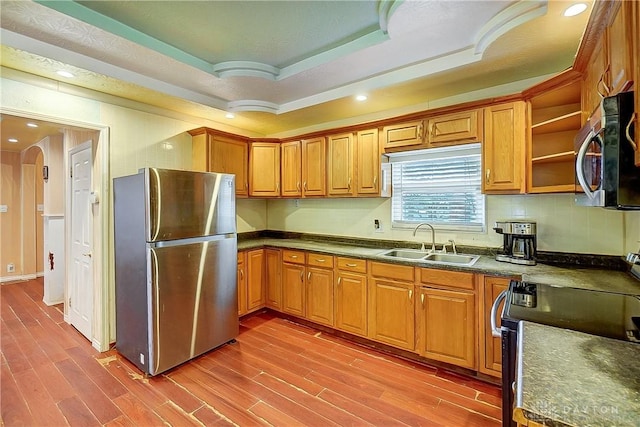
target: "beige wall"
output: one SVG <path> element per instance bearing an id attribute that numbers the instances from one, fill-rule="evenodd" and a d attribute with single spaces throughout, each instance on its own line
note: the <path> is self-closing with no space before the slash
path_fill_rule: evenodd
<path id="1" fill-rule="evenodd" d="M 625 252 L 629 252 L 640 253 L 640 211 L 630 211 L 625 213 L 625 220 L 626 230 L 625 234 L 627 238 L 626 241 L 626 247 Z"/>
<path id="2" fill-rule="evenodd" d="M 20 194 L 21 176 L 21 160 L 19 152 L 14 152 L 2 151 L 0 154 L 0 161 L 1 165 L 0 172 L 1 176 L 0 195 L 0 205 L 7 205 L 7 212 L 0 213 L 0 234 L 2 237 L 0 240 L 0 276 L 4 278 L 21 275 L 22 268 L 21 257 L 21 198 Z M 12 263 L 15 265 L 15 273 L 7 273 L 7 264 Z"/>
<path id="3" fill-rule="evenodd" d="M 35 168 L 36 196 L 36 255 L 35 253 L 36 261 L 36 270 L 38 274 L 43 273 L 44 269 L 44 227 L 43 210 L 37 209 L 40 207 L 44 208 L 44 182 L 42 176 L 42 171 L 44 164 L 44 156 L 41 150 L 36 157 Z"/>
<path id="4" fill-rule="evenodd" d="M 441 243 L 453 238 L 457 244 L 486 247 L 500 247 L 503 238 L 491 229 L 496 220 L 516 218 L 528 218 L 538 221 L 538 249 L 548 251 L 619 255 L 626 253 L 628 234 L 640 236 L 636 227 L 634 234 L 625 231 L 625 212 L 575 206 L 572 194 L 557 194 L 559 195 L 487 196 L 486 201 L 488 231 L 481 233 L 436 231 L 436 242 Z M 391 199 L 299 199 L 297 208 L 294 200 L 269 200 L 267 229 L 325 234 L 329 235 L 422 242 L 430 240 L 430 233 L 422 230 L 413 238 L 411 229 L 394 229 L 390 227 Z M 374 232 L 374 218 L 382 221 L 383 233 Z"/>

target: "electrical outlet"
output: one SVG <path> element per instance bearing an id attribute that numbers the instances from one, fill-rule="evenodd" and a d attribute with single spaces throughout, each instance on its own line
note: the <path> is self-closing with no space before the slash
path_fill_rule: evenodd
<path id="1" fill-rule="evenodd" d="M 12 273 L 15 272 L 15 265 L 13 263 L 9 263 L 8 265 L 7 263 L 7 271 L 8 273 Z"/>
<path id="2" fill-rule="evenodd" d="M 374 232 L 378 233 L 382 233 L 384 232 L 383 230 L 382 223 L 380 220 L 376 219 L 374 219 Z"/>

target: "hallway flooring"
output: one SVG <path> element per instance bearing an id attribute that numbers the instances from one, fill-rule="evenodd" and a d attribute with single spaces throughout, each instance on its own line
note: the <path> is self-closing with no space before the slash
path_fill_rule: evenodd
<path id="1" fill-rule="evenodd" d="M 0 426 L 211 426 L 226 425 L 249 426 L 267 425 L 282 426 L 500 426 L 500 391 L 499 387 L 442 370 L 393 357 L 264 313 L 243 320 L 237 343 L 224 346 L 156 377 L 147 378 L 114 350 L 98 353 L 83 336 L 65 322 L 59 308 L 46 306 L 42 301 L 42 283 L 41 279 L 2 285 L 0 300 L 1 327 Z"/>

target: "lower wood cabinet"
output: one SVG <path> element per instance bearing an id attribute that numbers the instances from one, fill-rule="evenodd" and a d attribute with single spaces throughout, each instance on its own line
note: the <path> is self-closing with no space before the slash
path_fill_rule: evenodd
<path id="1" fill-rule="evenodd" d="M 420 332 L 419 351 L 422 356 L 432 359 L 471 369 L 476 369 L 476 347 L 475 294 L 471 292 L 421 287 L 419 291 L 419 328 Z"/>
<path id="2" fill-rule="evenodd" d="M 413 267 L 371 262 L 369 268 L 368 284 L 369 288 L 368 299 L 369 303 L 368 312 L 368 338 L 378 341 L 411 351 L 415 351 L 414 296 L 414 271 Z M 401 279 L 405 278 L 407 281 L 396 280 L 394 277 Z"/>
<path id="3" fill-rule="evenodd" d="M 307 278 L 306 289 L 307 293 L 306 297 L 306 318 L 312 321 L 329 326 L 334 326 L 334 290 L 333 279 L 334 275 L 331 264 L 331 268 L 324 268 L 307 266 Z M 308 258 L 309 260 L 315 255 L 309 254 Z M 326 256 L 321 258 L 327 258 Z"/>
<path id="4" fill-rule="evenodd" d="M 367 291 L 366 260 L 338 257 L 334 295 L 335 307 L 335 327 L 340 330 L 362 336 L 367 336 Z"/>
<path id="5" fill-rule="evenodd" d="M 497 377 L 501 375 L 500 339 L 492 337 L 489 322 L 491 305 L 499 293 L 508 286 L 510 278 L 476 275 L 472 273 L 377 262 L 297 250 L 269 248 L 238 252 L 238 303 L 241 316 L 264 306 L 327 326 L 401 349 L 415 352 L 427 359 L 443 362 Z"/>
<path id="6" fill-rule="evenodd" d="M 247 252 L 246 268 L 247 272 L 247 312 L 251 312 L 256 310 L 265 306 L 266 298 L 265 293 L 266 289 L 265 284 L 265 276 L 264 272 L 265 268 L 264 259 L 264 249 L 258 249 L 256 250 L 251 250 Z"/>
<path id="7" fill-rule="evenodd" d="M 247 288 L 246 265 L 246 252 L 238 252 L 237 257 L 237 285 L 238 307 L 238 313 L 240 316 L 247 313 Z"/>
<path id="8" fill-rule="evenodd" d="M 500 293 L 508 287 L 510 279 L 503 277 L 480 276 L 480 301 L 481 299 L 479 314 L 479 365 L 478 370 L 482 373 L 496 377 L 501 377 L 501 339 L 497 337 L 493 337 L 490 324 L 491 309 L 494 301 Z M 500 315 L 504 305 L 504 301 L 498 308 L 496 318 L 496 325 L 500 325 Z"/>
<path id="9" fill-rule="evenodd" d="M 305 317 L 305 299 L 306 295 L 305 288 L 305 269 L 304 265 L 283 262 L 282 267 L 282 311 L 291 314 L 302 317 Z"/>
<path id="10" fill-rule="evenodd" d="M 264 251 L 263 248 L 238 252 L 237 288 L 238 296 L 238 314 L 243 315 L 264 307 L 265 303 L 265 285 L 264 262 Z"/>
<path id="11" fill-rule="evenodd" d="M 265 263 L 266 295 L 266 306 L 276 310 L 281 310 L 282 306 L 282 255 L 280 250 L 268 248 L 269 249 L 265 249 Z"/>

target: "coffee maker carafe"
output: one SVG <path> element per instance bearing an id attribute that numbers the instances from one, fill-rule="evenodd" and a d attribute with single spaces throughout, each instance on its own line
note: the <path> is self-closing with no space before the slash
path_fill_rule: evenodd
<path id="1" fill-rule="evenodd" d="M 502 253 L 496 254 L 496 260 L 515 264 L 526 265 L 535 265 L 537 248 L 536 239 L 536 222 L 525 220 L 508 220 L 506 221 L 499 221 L 495 223 L 494 230 L 498 233 L 503 235 L 503 244 Z"/>

